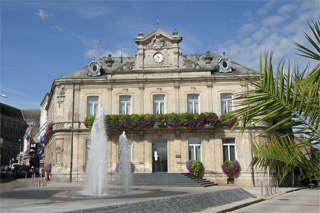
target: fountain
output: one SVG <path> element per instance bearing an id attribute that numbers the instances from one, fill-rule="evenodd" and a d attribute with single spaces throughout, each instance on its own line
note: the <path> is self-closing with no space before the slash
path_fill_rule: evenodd
<path id="1" fill-rule="evenodd" d="M 123 189 L 125 193 L 128 193 L 130 191 L 130 187 L 129 187 L 131 180 L 131 173 L 132 173 L 131 169 L 131 164 L 129 144 L 125 134 L 125 131 L 123 131 L 123 132 L 119 137 L 119 163 L 118 167 L 120 179 L 121 183 L 123 183 Z"/>
<path id="2" fill-rule="evenodd" d="M 93 195 L 98 196 L 107 194 L 107 165 L 108 167 L 107 160 L 107 144 L 106 137 L 104 109 L 99 102 L 97 108 L 97 112 L 95 120 L 92 127 L 91 134 L 91 140 L 88 152 L 88 157 L 86 166 L 85 181 L 83 193 L 87 195 Z"/>

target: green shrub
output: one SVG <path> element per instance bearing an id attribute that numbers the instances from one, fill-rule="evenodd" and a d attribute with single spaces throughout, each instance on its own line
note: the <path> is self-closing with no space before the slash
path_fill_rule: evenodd
<path id="1" fill-rule="evenodd" d="M 89 115 L 86 120 L 85 123 L 85 124 L 88 128 L 90 132 L 91 131 L 95 118 L 95 116 L 93 115 Z"/>
<path id="2" fill-rule="evenodd" d="M 195 159 L 192 163 L 191 167 L 193 171 L 193 175 L 197 177 L 198 176 L 203 172 L 203 165 L 200 161 L 196 160 Z"/>

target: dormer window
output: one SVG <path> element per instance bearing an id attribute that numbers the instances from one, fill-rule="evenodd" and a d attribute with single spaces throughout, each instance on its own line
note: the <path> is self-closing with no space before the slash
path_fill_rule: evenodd
<path id="1" fill-rule="evenodd" d="M 100 71 L 101 67 L 100 63 L 97 61 L 96 60 L 92 61 L 89 65 L 89 70 L 88 75 L 91 76 L 99 76 L 101 75 Z"/>
<path id="2" fill-rule="evenodd" d="M 218 63 L 219 68 L 219 72 L 226 73 L 228 72 L 232 72 L 231 65 L 231 60 L 227 57 L 225 56 L 225 52 L 223 52 L 223 57 L 221 57 Z"/>

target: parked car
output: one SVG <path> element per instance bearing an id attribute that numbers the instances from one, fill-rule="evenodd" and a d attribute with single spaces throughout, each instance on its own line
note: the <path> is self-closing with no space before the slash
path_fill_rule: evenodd
<path id="1" fill-rule="evenodd" d="M 1 177 L 2 178 L 7 178 L 7 172 L 5 168 L 4 167 L 0 167 Z"/>
<path id="2" fill-rule="evenodd" d="M 13 172 L 16 166 L 20 166 L 22 164 L 16 163 L 14 163 L 9 166 L 9 170 Z"/>
<path id="3" fill-rule="evenodd" d="M 25 176 L 27 173 L 27 177 L 31 177 L 32 171 L 30 167 L 26 165 L 23 165 L 15 167 L 14 174 L 16 178 L 22 177 L 26 177 Z"/>

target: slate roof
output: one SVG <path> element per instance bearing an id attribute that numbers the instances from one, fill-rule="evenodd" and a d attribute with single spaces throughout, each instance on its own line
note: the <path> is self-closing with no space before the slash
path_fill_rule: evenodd
<path id="1" fill-rule="evenodd" d="M 6 115 L 6 116 L 18 119 L 22 119 L 23 121 L 23 116 L 21 110 L 11 106 L 1 103 L 0 104 L 0 111 L 1 115 Z"/>
<path id="2" fill-rule="evenodd" d="M 217 54 L 209 54 L 214 58 L 211 62 L 210 67 L 206 67 L 205 63 L 204 58 L 207 55 L 205 54 L 200 55 L 195 54 L 191 55 L 180 55 L 183 64 L 181 68 L 165 69 L 163 70 L 181 71 L 181 72 L 185 71 L 198 70 L 211 70 L 215 76 L 250 75 L 257 75 L 257 72 L 249 68 L 243 66 L 233 61 L 231 63 L 232 72 L 228 73 L 219 73 L 218 61 L 223 57 Z M 88 78 L 92 79 L 97 78 L 106 78 L 106 74 L 107 66 L 105 62 L 106 56 L 97 60 L 102 66 L 101 71 L 101 75 L 93 77 L 92 76 L 88 76 L 89 66 L 86 66 L 81 69 L 61 78 L 63 79 L 83 79 Z M 149 71 L 153 69 L 138 70 L 126 69 L 126 64 L 131 64 L 132 67 L 135 61 L 135 57 L 122 57 L 122 64 L 121 61 L 121 57 L 111 57 L 114 62 L 111 68 L 114 75 L 118 72 L 134 72 Z M 190 63 L 198 65 L 195 67 L 190 67 Z M 159 72 L 159 69 L 155 70 Z"/>

